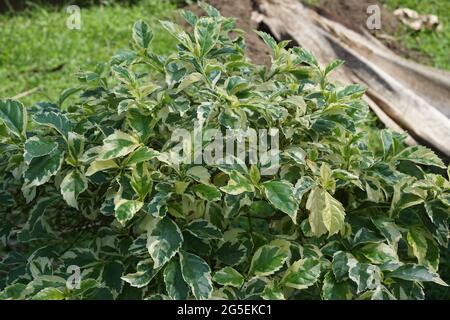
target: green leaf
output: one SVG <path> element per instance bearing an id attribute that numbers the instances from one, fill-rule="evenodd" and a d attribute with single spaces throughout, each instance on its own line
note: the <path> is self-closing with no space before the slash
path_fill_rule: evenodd
<path id="1" fill-rule="evenodd" d="M 119 275 L 122 275 L 124 270 L 124 266 L 122 262 L 118 261 L 108 261 L 104 263 L 102 274 L 102 280 L 105 285 L 110 289 L 115 297 L 122 291 L 123 286 L 123 282 Z"/>
<path id="2" fill-rule="evenodd" d="M 279 247 L 271 245 L 264 245 L 257 250 L 254 255 L 252 259 L 250 268 L 249 273 L 250 275 L 267 276 L 272 274 L 276 272 L 281 269 L 287 260 L 289 256 L 287 251 Z"/>
<path id="3" fill-rule="evenodd" d="M 151 191 L 152 190 L 153 182 L 147 165 L 143 163 L 139 163 L 132 171 L 132 175 L 130 180 L 130 184 L 133 189 L 138 197 L 139 201 L 143 201 Z"/>
<path id="4" fill-rule="evenodd" d="M 180 259 L 181 267 L 183 278 L 190 288 L 191 288 L 192 292 L 196 299 L 209 299 L 211 296 L 213 288 L 212 284 L 211 275 L 211 271 L 209 265 L 201 258 L 193 254 L 186 252 L 180 252 Z"/>
<path id="5" fill-rule="evenodd" d="M 161 267 L 173 258 L 179 250 L 180 250 L 184 240 L 181 231 L 176 223 L 171 219 L 166 217 L 162 219 L 155 219 L 149 226 L 147 230 L 147 249 L 154 262 L 155 268 Z"/>
<path id="6" fill-rule="evenodd" d="M 144 49 L 147 49 L 151 42 L 153 38 L 153 34 L 148 24 L 141 20 L 139 20 L 134 24 L 133 29 L 133 38 L 136 44 L 140 47 Z"/>
<path id="7" fill-rule="evenodd" d="M 148 285 L 154 277 L 159 271 L 161 269 L 153 268 L 153 263 L 151 259 L 145 259 L 147 260 L 140 261 L 137 266 L 137 272 L 135 273 L 125 275 L 121 277 L 122 280 L 128 283 L 132 286 L 138 288 L 142 288 Z"/>
<path id="8" fill-rule="evenodd" d="M 389 262 L 398 262 L 399 260 L 398 256 L 395 250 L 390 246 L 384 243 L 372 243 L 368 244 L 359 250 L 360 253 L 373 264 L 381 264 Z"/>
<path id="9" fill-rule="evenodd" d="M 311 190 L 316 184 L 316 183 L 311 177 L 307 176 L 303 176 L 303 177 L 299 179 L 295 185 L 294 190 L 294 196 L 298 203 L 301 203 L 304 194 Z"/>
<path id="10" fill-rule="evenodd" d="M 246 91 L 250 89 L 250 84 L 248 81 L 241 77 L 237 76 L 232 76 L 226 80 L 225 84 L 224 84 L 227 91 L 229 95 L 235 95 L 239 93 L 240 92 Z"/>
<path id="11" fill-rule="evenodd" d="M 384 286 L 378 286 L 375 290 L 366 292 L 369 295 L 371 295 L 370 299 L 373 300 L 396 300 L 396 297 Z"/>
<path id="12" fill-rule="evenodd" d="M 336 69 L 343 65 L 345 62 L 342 60 L 336 60 L 327 65 L 324 71 L 324 76 L 326 76 Z"/>
<path id="13" fill-rule="evenodd" d="M 151 117 L 145 114 L 141 110 L 134 108 L 130 108 L 126 114 L 127 118 L 127 122 L 129 125 L 139 137 L 142 143 L 147 142 L 152 133 L 151 126 L 151 121 L 152 121 Z"/>
<path id="14" fill-rule="evenodd" d="M 102 151 L 99 156 L 97 160 L 104 161 L 122 157 L 127 155 L 134 151 L 139 145 L 138 140 L 126 133 L 120 131 L 116 131 L 115 133 L 107 137 L 104 141 Z"/>
<path id="15" fill-rule="evenodd" d="M 353 296 L 348 282 L 337 282 L 334 277 L 332 272 L 328 272 L 324 278 L 322 289 L 322 293 L 323 299 L 328 300 L 351 300 Z"/>
<path id="16" fill-rule="evenodd" d="M 210 179 L 210 174 L 206 168 L 204 167 L 199 166 L 195 166 L 187 170 L 186 175 L 192 178 L 196 181 L 204 183 L 208 183 Z"/>
<path id="17" fill-rule="evenodd" d="M 353 248 L 362 244 L 373 243 L 378 243 L 383 242 L 386 240 L 384 238 L 380 236 L 376 233 L 375 232 L 364 227 L 363 227 L 357 231 L 354 237 L 352 244 Z M 395 244 L 394 247 L 396 247 Z"/>
<path id="18" fill-rule="evenodd" d="M 167 265 L 164 270 L 164 281 L 167 293 L 170 298 L 174 300 L 187 300 L 189 293 L 189 287 L 184 280 L 182 275 L 180 263 L 176 260 L 171 260 Z"/>
<path id="19" fill-rule="evenodd" d="M 129 200 L 121 199 L 115 202 L 115 215 L 118 221 L 123 225 L 124 225 L 135 216 L 137 212 L 139 212 L 143 205 L 143 203 L 139 201 L 133 200 Z"/>
<path id="20" fill-rule="evenodd" d="M 230 178 L 227 185 L 226 186 L 221 188 L 222 191 L 228 194 L 235 195 L 239 195 L 246 192 L 254 192 L 255 190 L 253 184 L 245 177 L 240 173 L 237 171 L 233 170 L 230 174 Z"/>
<path id="21" fill-rule="evenodd" d="M 256 217 L 262 217 L 260 218 L 270 217 L 274 215 L 275 214 L 274 209 L 268 202 L 264 201 L 254 201 L 251 205 L 249 209 L 251 214 Z"/>
<path id="22" fill-rule="evenodd" d="M 55 142 L 51 142 L 43 140 L 37 136 L 29 138 L 25 143 L 24 150 L 24 159 L 26 164 L 29 165 L 31 161 L 35 158 L 39 158 L 40 157 L 45 156 L 53 152 L 58 148 L 58 144 Z"/>
<path id="23" fill-rule="evenodd" d="M 293 192 L 293 186 L 289 182 L 285 181 L 271 181 L 263 183 L 264 191 L 266 197 L 269 202 L 277 209 L 289 215 L 295 225 L 297 223 L 296 218 L 297 218 L 298 204 L 295 200 Z"/>
<path id="24" fill-rule="evenodd" d="M 159 152 L 150 148 L 143 146 L 134 151 L 125 161 L 125 165 L 130 166 L 135 165 L 140 163 L 149 161 L 159 156 L 160 154 Z"/>
<path id="25" fill-rule="evenodd" d="M 302 62 L 304 62 L 311 66 L 319 67 L 319 63 L 312 53 L 302 48 L 295 48 L 294 50 L 297 55 L 298 55 Z"/>
<path id="26" fill-rule="evenodd" d="M 221 192 L 213 185 L 201 184 L 199 184 L 193 187 L 194 192 L 200 197 L 200 198 L 210 202 L 213 202 L 220 201 L 222 196 Z"/>
<path id="27" fill-rule="evenodd" d="M 87 189 L 88 185 L 87 179 L 83 173 L 76 169 L 73 169 L 67 174 L 61 183 L 60 187 L 61 189 L 61 193 L 65 201 L 72 207 L 78 209 L 77 199 L 79 195 Z"/>
<path id="28" fill-rule="evenodd" d="M 180 9 L 180 14 L 191 26 L 195 26 L 195 24 L 198 19 L 198 17 L 191 11 L 182 9 L 181 11 Z"/>
<path id="29" fill-rule="evenodd" d="M 84 136 L 81 135 L 73 132 L 69 132 L 68 137 L 68 146 L 69 154 L 73 159 L 75 161 L 74 165 L 76 166 L 77 164 L 77 160 L 81 159 L 84 152 L 85 144 L 85 140 Z"/>
<path id="30" fill-rule="evenodd" d="M 193 51 L 193 45 L 192 41 L 190 37 L 180 26 L 169 21 L 160 21 L 161 25 L 165 29 L 174 37 L 187 48 L 191 51 Z"/>
<path id="31" fill-rule="evenodd" d="M 282 290 L 279 286 L 275 285 L 275 283 L 271 282 L 268 284 L 267 284 L 261 296 L 264 300 L 285 300 L 285 298 L 284 294 Z"/>
<path id="32" fill-rule="evenodd" d="M 337 251 L 333 256 L 332 265 L 332 270 L 335 277 L 337 281 L 341 282 L 348 278 L 350 269 L 357 265 L 358 261 L 356 260 L 352 254 L 341 251 Z"/>
<path id="33" fill-rule="evenodd" d="M 35 295 L 32 298 L 32 300 L 63 300 L 65 299 L 65 295 L 63 291 L 57 288 L 53 288 L 49 287 L 51 288 L 45 288 L 41 290 Z"/>
<path id="34" fill-rule="evenodd" d="M 183 78 L 181 81 L 180 85 L 178 86 L 177 91 L 178 93 L 188 88 L 193 84 L 195 83 L 203 80 L 203 75 L 199 73 L 191 73 Z"/>
<path id="35" fill-rule="evenodd" d="M 449 214 L 449 209 L 441 201 L 437 200 L 433 200 L 425 202 L 425 208 L 428 216 L 432 222 L 434 226 L 434 235 L 439 244 L 446 247 L 448 246 L 449 230 L 448 220 Z"/>
<path id="36" fill-rule="evenodd" d="M 49 154 L 44 156 L 32 159 L 23 175 L 24 179 L 24 185 L 28 188 L 39 186 L 44 184 L 48 182 L 60 169 L 62 165 L 64 158 L 64 152 L 58 149 L 57 149 Z"/>
<path id="37" fill-rule="evenodd" d="M 392 221 L 385 218 L 378 218 L 376 219 L 372 219 L 372 222 L 386 239 L 391 246 L 396 247 L 402 236 L 399 230 L 399 227 Z"/>
<path id="38" fill-rule="evenodd" d="M 261 179 L 261 175 L 259 170 L 257 166 L 253 165 L 252 165 L 249 172 L 252 183 L 256 185 L 259 184 L 259 183 Z"/>
<path id="39" fill-rule="evenodd" d="M 243 243 L 236 239 L 232 241 L 231 240 L 224 242 L 219 248 L 216 253 L 217 259 L 223 263 L 227 265 L 233 266 L 241 264 L 247 257 L 248 249 Z"/>
<path id="40" fill-rule="evenodd" d="M 375 289 L 380 285 L 381 279 L 381 270 L 377 266 L 365 263 L 358 263 L 350 268 L 349 273 L 349 278 L 356 283 L 358 287 L 357 292 L 358 294 L 366 290 Z"/>
<path id="41" fill-rule="evenodd" d="M 257 33 L 269 48 L 271 48 L 274 53 L 278 52 L 278 48 L 276 40 L 270 35 L 266 33 L 261 31 L 257 31 L 256 33 Z"/>
<path id="42" fill-rule="evenodd" d="M 446 167 L 440 158 L 431 150 L 423 146 L 412 146 L 405 149 L 394 157 L 393 159 L 397 160 L 401 160 L 408 161 L 419 164 L 431 166 L 434 166 L 445 169 Z"/>
<path id="43" fill-rule="evenodd" d="M 0 293 L 0 299 L 2 300 L 11 299 L 16 300 L 23 299 L 25 294 L 25 290 L 27 286 L 24 284 L 19 283 L 15 283 L 4 288 Z"/>
<path id="44" fill-rule="evenodd" d="M 418 263 L 422 265 L 426 265 L 426 259 L 428 247 L 427 240 L 425 236 L 424 230 L 420 228 L 415 228 L 413 227 L 408 231 L 407 238 L 408 243 L 411 247 L 414 255 L 418 259 Z"/>
<path id="45" fill-rule="evenodd" d="M 196 23 L 194 30 L 194 37 L 196 41 L 197 47 L 199 50 L 199 56 L 204 57 L 213 49 L 217 42 L 219 37 L 217 30 L 217 23 L 214 19 L 200 18 Z"/>
<path id="46" fill-rule="evenodd" d="M 338 99 L 342 99 L 346 97 L 357 98 L 361 97 L 365 92 L 366 92 L 367 88 L 358 84 L 352 84 L 338 91 L 337 94 Z"/>
<path id="47" fill-rule="evenodd" d="M 219 10 L 218 10 L 214 7 L 207 3 L 203 1 L 199 1 L 198 4 L 208 15 L 208 16 L 213 17 L 221 17 L 221 14 Z"/>
<path id="48" fill-rule="evenodd" d="M 234 268 L 230 267 L 226 267 L 214 273 L 213 281 L 223 286 L 229 286 L 239 288 L 243 285 L 244 281 L 244 277 L 237 271 Z"/>
<path id="49" fill-rule="evenodd" d="M 105 161 L 93 161 L 87 170 L 85 175 L 88 177 L 93 175 L 98 172 L 111 169 L 119 168 L 118 164 L 113 160 L 107 160 Z"/>
<path id="50" fill-rule="evenodd" d="M 128 69 L 124 67 L 118 65 L 117 65 L 110 66 L 114 76 L 123 83 L 129 85 L 135 84 L 136 80 L 135 75 Z"/>
<path id="51" fill-rule="evenodd" d="M 326 191 L 320 187 L 316 187 L 311 191 L 305 208 L 310 211 L 309 221 L 313 234 L 318 237 L 329 232 L 330 236 L 339 232 L 344 228 L 345 212 L 341 203 L 335 199 Z"/>
<path id="52" fill-rule="evenodd" d="M 68 138 L 68 134 L 71 130 L 71 123 L 65 115 L 51 111 L 52 112 L 43 112 L 33 115 L 33 120 L 37 123 L 43 126 L 49 127 L 54 129 L 60 133 L 66 139 Z"/>
<path id="53" fill-rule="evenodd" d="M 185 226 L 186 230 L 195 236 L 200 239 L 221 239 L 223 238 L 223 234 L 220 229 L 215 226 L 208 221 L 206 220 L 201 219 L 197 220 L 194 220 Z"/>
<path id="54" fill-rule="evenodd" d="M 283 285 L 290 287 L 300 290 L 305 289 L 315 284 L 319 279 L 321 272 L 321 265 L 320 260 L 315 258 L 309 257 L 304 259 L 299 260 L 293 263 L 285 273 L 281 281 Z"/>
<path id="55" fill-rule="evenodd" d="M 15 100 L 7 99 L 5 100 L 0 100 L 0 121 L 4 123 L 11 133 L 15 135 L 20 138 L 22 138 L 26 136 L 27 123 L 28 119 L 27 115 L 27 111 L 21 102 Z"/>
<path id="56" fill-rule="evenodd" d="M 392 272 L 387 275 L 392 278 L 396 278 L 405 280 L 410 281 L 433 282 L 440 285 L 444 286 L 448 286 L 439 276 L 439 275 L 433 272 L 429 271 L 426 267 L 412 264 L 408 264 L 401 266 Z"/>
<path id="57" fill-rule="evenodd" d="M 153 197 L 150 203 L 146 204 L 144 208 L 145 211 L 149 214 L 156 218 L 163 218 L 166 214 L 168 210 L 167 203 L 171 196 L 171 193 L 163 192 L 157 192 Z"/>
<path id="58" fill-rule="evenodd" d="M 63 103 L 71 96 L 76 93 L 82 90 L 82 88 L 80 87 L 74 87 L 72 88 L 68 88 L 62 91 L 60 95 L 57 103 L 60 108 L 62 108 Z"/>

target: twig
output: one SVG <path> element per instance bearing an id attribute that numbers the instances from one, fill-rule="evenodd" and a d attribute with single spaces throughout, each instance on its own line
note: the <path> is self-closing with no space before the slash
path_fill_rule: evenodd
<path id="1" fill-rule="evenodd" d="M 21 93 L 11 98 L 14 99 L 20 99 L 27 96 L 32 94 L 39 90 L 40 88 L 41 87 L 36 87 L 34 88 L 29 90 Z"/>

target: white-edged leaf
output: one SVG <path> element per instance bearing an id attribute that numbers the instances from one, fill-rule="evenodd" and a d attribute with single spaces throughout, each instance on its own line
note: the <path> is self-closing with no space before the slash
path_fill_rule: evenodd
<path id="1" fill-rule="evenodd" d="M 171 219 L 167 217 L 160 219 L 155 219 L 149 226 L 147 230 L 147 249 L 154 262 L 155 268 L 161 267 L 173 258 L 180 249 L 184 240 L 181 231 L 176 223 Z"/>
<path id="2" fill-rule="evenodd" d="M 115 201 L 115 215 L 118 221 L 123 225 L 124 225 L 135 216 L 136 213 L 139 212 L 143 205 L 143 203 L 139 201 L 135 200 L 131 200 L 119 199 Z"/>
<path id="3" fill-rule="evenodd" d="M 221 230 L 214 225 L 208 221 L 203 219 L 197 219 L 199 220 L 194 220 L 189 223 L 185 228 L 186 230 L 195 236 L 200 239 L 221 239 L 223 238 L 223 234 Z"/>
<path id="4" fill-rule="evenodd" d="M 235 195 L 239 195 L 246 192 L 254 192 L 255 190 L 253 184 L 245 177 L 240 173 L 237 171 L 233 170 L 230 174 L 230 178 L 227 185 L 221 188 L 222 191 L 228 194 Z"/>
<path id="5" fill-rule="evenodd" d="M 396 269 L 392 272 L 388 274 L 389 277 L 401 279 L 409 281 L 432 282 L 444 286 L 448 286 L 440 277 L 439 275 L 433 272 L 429 271 L 426 267 L 418 265 L 406 264 Z"/>
<path id="6" fill-rule="evenodd" d="M 54 151 L 47 155 L 40 157 L 32 159 L 23 175 L 24 177 L 25 186 L 29 188 L 42 185 L 48 182 L 60 169 L 62 165 L 64 158 L 64 152 L 56 148 Z"/>
<path id="7" fill-rule="evenodd" d="M 117 163 L 113 160 L 107 160 L 105 161 L 93 161 L 87 170 L 85 175 L 89 177 L 93 175 L 98 172 L 103 171 L 110 169 L 118 168 L 119 167 Z"/>
<path id="8" fill-rule="evenodd" d="M 127 155 L 134 151 L 139 145 L 139 141 L 132 136 L 126 133 L 120 131 L 116 131 L 104 140 L 104 144 L 102 148 L 102 151 L 97 159 L 101 161 L 109 160 L 122 157 Z"/>
<path id="9" fill-rule="evenodd" d="M 28 121 L 27 111 L 23 104 L 16 100 L 7 99 L 3 100 L 0 100 L 0 122 L 3 122 L 9 130 L 11 132 L 15 135 L 21 138 L 26 136 L 27 121 Z"/>
<path id="10" fill-rule="evenodd" d="M 423 146 L 412 146 L 405 149 L 394 157 L 395 160 L 403 160 L 408 161 L 419 164 L 431 166 L 434 166 L 445 169 L 446 167 L 443 162 L 432 150 L 427 148 Z"/>
<path id="11" fill-rule="evenodd" d="M 184 280 L 182 275 L 181 268 L 179 261 L 172 259 L 167 265 L 164 270 L 163 277 L 164 275 L 164 281 L 167 293 L 170 298 L 174 300 L 187 300 L 188 298 L 190 288 Z"/>
<path id="12" fill-rule="evenodd" d="M 359 252 L 367 259 L 374 264 L 381 264 L 389 262 L 398 262 L 399 260 L 397 253 L 393 247 L 384 243 L 369 243 L 360 249 Z"/>
<path id="13" fill-rule="evenodd" d="M 49 154 L 55 151 L 58 147 L 58 143 L 46 141 L 36 136 L 30 138 L 25 142 L 24 151 L 24 159 L 26 164 L 29 165 L 34 158 L 38 158 Z"/>
<path id="14" fill-rule="evenodd" d="M 269 202 L 277 209 L 289 215 L 292 220 L 294 224 L 297 224 L 297 218 L 298 204 L 294 197 L 293 190 L 293 186 L 289 182 L 285 181 L 271 181 L 263 183 L 264 191 L 266 197 Z"/>
<path id="15" fill-rule="evenodd" d="M 49 112 L 41 112 L 33 115 L 33 120 L 40 125 L 49 127 L 54 129 L 58 131 L 63 137 L 68 138 L 68 134 L 71 130 L 71 123 L 67 117 L 64 114 L 51 111 Z"/>
<path id="16" fill-rule="evenodd" d="M 139 20 L 134 24 L 133 29 L 133 38 L 137 45 L 143 49 L 147 49 L 151 42 L 153 38 L 153 34 L 148 24 L 141 20 Z"/>
<path id="17" fill-rule="evenodd" d="M 211 275 L 211 271 L 209 265 L 201 258 L 196 255 L 186 252 L 181 251 L 180 254 L 180 259 L 182 274 L 185 281 L 189 286 L 191 288 L 192 292 L 196 299 L 209 299 L 211 296 L 213 288 L 212 284 Z"/>
<path id="18" fill-rule="evenodd" d="M 254 255 L 252 259 L 249 274 L 261 276 L 267 276 L 272 274 L 276 272 L 281 269 L 289 257 L 289 253 L 284 249 L 277 246 L 269 245 L 264 245 L 257 250 Z"/>
<path id="19" fill-rule="evenodd" d="M 293 263 L 285 273 L 281 281 L 285 286 L 291 287 L 300 290 L 305 289 L 315 284 L 319 279 L 321 272 L 321 265 L 320 260 L 312 257 L 308 257 L 297 261 Z"/>
<path id="20" fill-rule="evenodd" d="M 151 259 L 145 259 L 147 260 L 140 261 L 137 266 L 137 272 L 135 273 L 125 275 L 121 277 L 122 280 L 128 283 L 132 286 L 138 288 L 142 288 L 148 285 L 150 282 L 159 271 L 159 269 L 153 267 L 153 263 Z"/>
<path id="21" fill-rule="evenodd" d="M 65 201 L 72 207 L 78 209 L 78 205 L 77 200 L 78 196 L 87 189 L 88 185 L 87 179 L 84 174 L 77 169 L 73 169 L 66 175 L 62 181 L 60 186 L 62 195 Z"/>
<path id="22" fill-rule="evenodd" d="M 237 271 L 234 268 L 230 267 L 226 267 L 214 273 L 213 281 L 223 286 L 229 286 L 239 288 L 243 285 L 244 281 L 244 277 Z"/>

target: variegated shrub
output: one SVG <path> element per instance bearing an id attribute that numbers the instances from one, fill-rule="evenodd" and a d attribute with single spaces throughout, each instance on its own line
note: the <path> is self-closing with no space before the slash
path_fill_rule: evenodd
<path id="1" fill-rule="evenodd" d="M 445 289 L 446 284 L 439 274 L 448 246 L 449 227 L 450 185 L 444 163 L 430 150 L 422 146 L 406 147 L 402 136 L 387 130 L 374 129 L 368 108 L 361 99 L 365 89 L 357 85 L 340 87 L 327 80 L 329 74 L 342 63 L 334 62 L 323 68 L 311 54 L 300 48 L 288 46 L 288 42 L 277 43 L 266 33 L 259 34 L 272 51 L 271 67 L 254 66 L 245 55 L 244 40 L 233 19 L 223 18 L 216 9 L 202 4 L 209 16 L 200 18 L 187 11 L 182 13 L 192 33 L 169 21 L 161 22 L 165 29 L 179 41 L 178 50 L 169 56 L 158 56 L 149 48 L 153 35 L 147 24 L 139 20 L 133 27 L 134 51 L 122 51 L 91 72 L 79 72 L 81 86 L 63 91 L 58 101 L 40 103 L 26 107 L 18 101 L 5 99 L 0 101 L 0 254 L 0 296 L 4 299 L 192 299 L 423 299 L 429 282 Z M 215 165 L 179 163 L 171 135 L 177 129 L 193 130 L 199 120 L 208 129 L 279 129 L 280 168 L 274 175 L 263 175 L 261 165 L 242 162 Z"/>

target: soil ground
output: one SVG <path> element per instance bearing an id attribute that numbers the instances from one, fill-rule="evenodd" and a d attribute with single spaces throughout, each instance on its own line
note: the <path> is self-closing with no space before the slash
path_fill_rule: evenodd
<path id="1" fill-rule="evenodd" d="M 316 5 L 311 7 L 322 15 L 339 22 L 357 32 L 369 31 L 366 26 L 368 17 L 367 8 L 371 5 L 378 5 L 381 9 L 382 28 L 371 32 L 382 41 L 385 45 L 396 53 L 407 58 L 423 63 L 427 63 L 428 58 L 417 52 L 408 49 L 401 45 L 394 37 L 399 27 L 399 23 L 396 17 L 377 0 L 322 0 Z M 254 0 L 208 0 L 209 3 L 219 9 L 223 15 L 237 18 L 238 27 L 246 32 L 246 37 L 248 54 L 251 60 L 255 63 L 267 65 L 270 61 L 268 48 L 253 31 L 258 29 L 258 24 L 251 20 L 251 14 L 254 9 Z M 192 5 L 187 8 L 198 14 L 204 14 L 196 5 Z"/>

